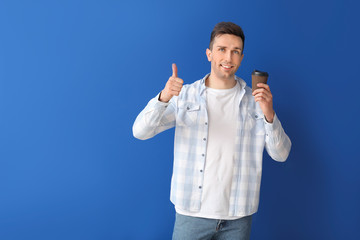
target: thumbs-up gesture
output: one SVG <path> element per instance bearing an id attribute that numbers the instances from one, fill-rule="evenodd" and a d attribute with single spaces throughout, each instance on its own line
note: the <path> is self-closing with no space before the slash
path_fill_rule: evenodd
<path id="1" fill-rule="evenodd" d="M 182 79 L 178 78 L 177 71 L 177 67 L 175 63 L 172 64 L 172 69 L 173 73 L 172 75 L 167 82 L 165 87 L 162 91 L 160 95 L 159 100 L 162 102 L 168 102 L 174 96 L 178 96 L 182 88 L 183 84 L 184 81 Z"/>

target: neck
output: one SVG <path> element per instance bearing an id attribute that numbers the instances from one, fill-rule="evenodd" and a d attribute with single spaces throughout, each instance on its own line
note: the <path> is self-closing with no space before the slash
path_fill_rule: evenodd
<path id="1" fill-rule="evenodd" d="M 210 88 L 219 89 L 228 89 L 233 88 L 236 84 L 235 76 L 233 76 L 230 78 L 229 79 L 219 78 L 216 77 L 215 74 L 210 73 L 210 74 L 208 77 L 205 81 L 205 85 Z"/>

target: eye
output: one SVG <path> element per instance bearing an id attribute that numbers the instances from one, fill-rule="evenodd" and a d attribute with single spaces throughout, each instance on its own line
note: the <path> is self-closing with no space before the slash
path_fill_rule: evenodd
<path id="1" fill-rule="evenodd" d="M 236 50 L 233 52 L 236 54 L 240 54 L 240 52 Z"/>
<path id="2" fill-rule="evenodd" d="M 223 48 L 219 48 L 219 52 L 220 51 L 222 52 L 226 50 Z"/>

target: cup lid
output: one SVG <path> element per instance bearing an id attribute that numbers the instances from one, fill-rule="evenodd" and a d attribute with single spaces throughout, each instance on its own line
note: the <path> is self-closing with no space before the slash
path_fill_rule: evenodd
<path id="1" fill-rule="evenodd" d="M 269 74 L 266 72 L 260 71 L 255 69 L 252 73 L 252 75 L 261 76 L 267 76 L 268 78 Z"/>

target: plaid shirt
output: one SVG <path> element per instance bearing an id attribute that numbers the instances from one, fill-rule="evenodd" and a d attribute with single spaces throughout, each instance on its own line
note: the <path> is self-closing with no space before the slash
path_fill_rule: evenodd
<path id="1" fill-rule="evenodd" d="M 205 166 L 208 136 L 208 120 L 206 102 L 205 80 L 207 76 L 191 84 L 184 85 L 178 97 L 174 96 L 167 104 L 158 100 L 159 95 L 151 99 L 143 111 L 138 115 L 133 126 L 133 133 L 136 138 L 144 140 L 175 126 L 174 156 L 173 173 L 171 183 L 171 190 L 170 199 L 175 206 L 185 211 L 198 212 L 201 206 L 202 187 L 204 178 L 203 171 Z M 267 122 L 261 109 L 252 96 L 252 91 L 240 77 L 234 77 L 240 83 L 240 102 L 234 104 L 239 104 L 240 112 L 237 124 L 237 129 L 235 153 L 235 164 L 233 172 L 229 206 L 229 216 L 245 216 L 255 213 L 258 209 L 262 168 L 262 161 L 264 146 L 273 160 L 281 162 L 287 160 L 292 143 L 284 131 L 276 114 L 272 123 Z"/>

